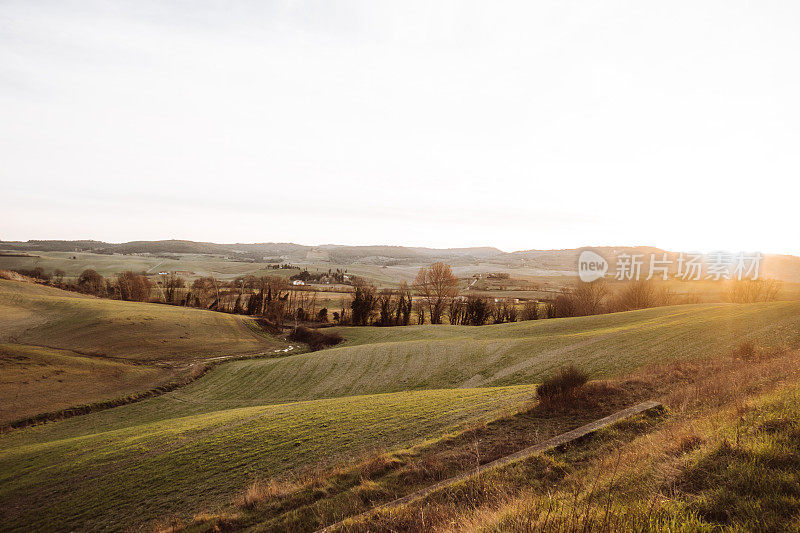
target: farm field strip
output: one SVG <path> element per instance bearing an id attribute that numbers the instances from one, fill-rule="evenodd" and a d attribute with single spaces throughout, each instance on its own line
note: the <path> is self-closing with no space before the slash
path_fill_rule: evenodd
<path id="1" fill-rule="evenodd" d="M 484 418 L 491 418 L 504 411 L 518 409 L 533 397 L 534 386 L 407 392 L 233 409 L 106 430 L 103 418 L 115 409 L 0 436 L 0 500 L 6 503 L 4 523 L 13 528 L 23 526 L 43 528 L 80 521 L 87 527 L 103 527 L 124 520 L 138 521 L 158 518 L 175 509 L 194 509 L 226 503 L 231 493 L 241 489 L 256 475 L 271 475 L 340 458 L 355 457 L 369 449 L 410 445 Z M 35 516 L 23 510 L 49 507 L 49 517 Z M 147 510 L 139 509 L 136 501 L 148 501 Z M 62 426 L 73 429 L 61 433 Z"/>

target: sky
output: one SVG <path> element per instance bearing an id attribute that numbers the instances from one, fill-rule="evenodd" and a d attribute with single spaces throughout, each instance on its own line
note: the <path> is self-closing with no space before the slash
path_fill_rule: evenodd
<path id="1" fill-rule="evenodd" d="M 0 0 L 0 240 L 95 239 L 114 242 L 176 238 L 220 242 L 276 242 L 409 245 L 439 247 L 494 246 L 506 251 L 608 245 L 650 245 L 678 251 L 757 251 L 800 255 L 797 214 L 800 155 L 800 2 L 686 1 L 365 2 L 335 1 L 58 1 Z"/>

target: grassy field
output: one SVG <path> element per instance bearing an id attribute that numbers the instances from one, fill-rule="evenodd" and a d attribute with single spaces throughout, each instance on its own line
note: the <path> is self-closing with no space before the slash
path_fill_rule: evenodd
<path id="1" fill-rule="evenodd" d="M 0 498 L 3 522 L 10 528 L 101 528 L 116 524 L 135 525 L 176 514 L 183 517 L 224 504 L 254 477 L 270 477 L 384 448 L 391 449 L 434 438 L 457 427 L 519 408 L 532 400 L 535 383 L 557 366 L 573 361 L 596 377 L 610 377 L 651 364 L 723 354 L 746 338 L 763 346 L 800 343 L 800 303 L 783 302 L 753 305 L 699 305 L 654 309 L 609 315 L 477 327 L 417 326 L 402 328 L 341 328 L 347 340 L 343 347 L 276 359 L 256 359 L 227 362 L 180 390 L 134 404 L 0 435 Z M 186 320 L 205 321 L 194 340 L 200 353 L 212 353 L 215 330 L 237 317 L 164 306 L 91 299 L 36 286 L 2 283 L 5 329 L 39 342 L 50 339 L 90 350 L 107 345 L 121 357 L 154 359 L 160 352 L 158 346 L 137 346 L 127 338 L 146 331 L 138 322 L 181 332 L 182 313 L 192 312 Z M 236 322 L 225 327 L 224 335 L 237 331 L 243 347 L 273 345 Z M 109 328 L 109 308 L 127 311 Z M 197 352 L 187 350 L 169 357 L 193 357 Z M 38 324 L 27 331 L 19 324 Z M 123 335 L 116 331 L 120 327 L 131 328 Z M 143 318 L 161 312 L 166 317 Z M 137 318 L 128 325 L 128 312 Z"/>
<path id="2" fill-rule="evenodd" d="M 46 530 L 110 528 L 117 529 L 176 514 L 185 518 L 197 510 L 222 505 L 256 476 L 274 475 L 301 467 L 351 457 L 372 449 L 407 444 L 436 436 L 459 425 L 507 409 L 517 408 L 532 397 L 533 387 L 500 388 L 412 392 L 218 410 L 199 415 L 164 418 L 167 411 L 176 414 L 188 400 L 168 396 L 0 436 L 0 518 L 6 530 Z"/>
<path id="3" fill-rule="evenodd" d="M 0 424 L 39 414 L 140 393 L 188 375 L 193 366 L 209 359 L 270 352 L 286 346 L 285 342 L 260 332 L 249 319 L 215 312 L 161 305 L 99 299 L 34 284 L 0 280 L 0 420 Z"/>
<path id="4" fill-rule="evenodd" d="M 726 353 L 743 340 L 751 340 L 766 346 L 784 344 L 800 346 L 800 302 L 778 302 L 752 305 L 717 304 L 668 307 L 607 315 L 474 327 L 452 326 L 414 326 L 399 328 L 343 328 L 339 330 L 348 341 L 341 347 L 282 359 L 242 361 L 227 364 L 224 372 L 216 372 L 205 379 L 204 392 L 217 401 L 226 402 L 225 391 L 231 383 L 247 383 L 254 401 L 275 402 L 419 389 L 490 386 L 535 383 L 558 367 L 572 362 L 589 372 L 593 378 L 609 377 L 650 363 Z"/>
<path id="5" fill-rule="evenodd" d="M 220 256 L 197 254 L 174 254 L 178 259 L 146 255 L 100 254 L 81 252 L 50 252 L 36 251 L 29 253 L 31 257 L 13 256 L 0 256 L 0 269 L 32 269 L 38 267 L 51 274 L 56 269 L 64 270 L 66 277 L 77 277 L 84 269 L 94 269 L 104 276 L 112 276 L 124 271 L 145 272 L 150 275 L 156 274 L 161 271 L 185 271 L 192 272 L 191 278 L 212 275 L 225 280 L 248 274 L 282 276 L 289 276 L 300 271 L 296 269 L 270 269 L 266 263 L 257 263 L 233 261 Z"/>
<path id="6" fill-rule="evenodd" d="M 587 387 L 568 404 L 546 412 L 545 423 L 551 423 L 567 413 L 583 414 L 585 401 L 593 407 L 600 393 L 618 399 L 633 389 L 662 402 L 665 410 L 627 420 L 551 451 L 458 482 L 401 507 L 346 522 L 333 531 L 450 531 L 457 530 L 562 532 L 567 531 L 764 531 L 773 532 L 796 531 L 800 520 L 800 493 L 798 489 L 800 382 L 797 350 L 759 350 L 743 358 L 740 352 L 702 360 L 664 364 L 638 371 L 608 386 Z M 284 531 L 287 525 L 326 525 L 359 513 L 390 499 L 407 485 L 401 473 L 406 470 L 426 474 L 431 466 L 445 463 L 460 452 L 466 464 L 477 459 L 466 450 L 460 451 L 456 441 L 429 457 L 422 452 L 368 478 L 357 481 L 338 494 L 304 505 L 292 504 L 292 498 L 273 493 L 263 497 L 257 505 L 235 504 L 220 515 L 237 530 L 257 523 L 250 531 Z M 463 436 L 467 443 L 480 437 L 482 458 L 493 433 L 489 424 Z M 210 531 L 217 519 L 201 516 L 194 531 Z M 441 478 L 427 474 L 428 484 Z M 527 413 L 513 417 L 520 424 Z"/>
<path id="7" fill-rule="evenodd" d="M 67 350 L 58 350 L 34 346 L 7 344 L 0 344 L 0 401 L 3 405 L 0 411 L 0 424 L 46 412 L 53 412 L 73 406 L 88 404 L 114 398 L 129 392 L 149 390 L 168 380 L 173 373 L 167 368 L 132 364 L 103 358 L 83 356 Z"/>
<path id="8" fill-rule="evenodd" d="M 182 307 L 100 299 L 38 285 L 0 280 L 0 342 L 27 344 L 75 351 L 83 354 L 122 358 L 141 361 L 162 362 L 188 361 L 217 356 L 256 353 L 273 349 L 281 344 L 270 336 L 258 333 L 244 317 Z"/>

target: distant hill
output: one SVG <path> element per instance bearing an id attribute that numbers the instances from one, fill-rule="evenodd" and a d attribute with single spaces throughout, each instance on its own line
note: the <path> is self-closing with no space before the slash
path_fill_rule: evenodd
<path id="1" fill-rule="evenodd" d="M 499 249 L 487 247 L 440 249 L 417 247 L 389 246 L 378 245 L 372 246 L 352 246 L 329 244 L 317 246 L 310 246 L 291 243 L 245 243 L 223 244 L 182 240 L 134 241 L 123 243 L 111 243 L 89 240 L 64 241 L 60 240 L 31 240 L 27 241 L 0 241 L 0 249 L 19 251 L 81 252 L 135 254 L 199 254 L 228 256 L 233 259 L 242 258 L 261 261 L 270 259 L 292 261 L 302 261 L 308 258 L 346 264 L 358 262 L 377 263 L 383 264 L 395 261 L 435 261 L 455 258 L 482 259 L 494 257 L 503 254 Z"/>
<path id="2" fill-rule="evenodd" d="M 354 246 L 331 244 L 313 246 L 290 243 L 239 243 L 227 244 L 181 240 L 135 241 L 123 243 L 110 243 L 92 240 L 31 240 L 27 241 L 0 241 L 0 250 L 19 252 L 88 252 L 104 254 L 150 254 L 154 255 L 193 254 L 221 256 L 229 259 L 253 262 L 270 262 L 387 265 L 417 265 L 442 261 L 457 265 L 484 263 L 496 265 L 496 269 L 520 267 L 571 274 L 575 274 L 579 255 L 583 249 L 593 249 L 612 263 L 621 254 L 643 254 L 647 260 L 654 253 L 659 259 L 666 253 L 669 260 L 676 262 L 679 253 L 648 246 L 599 246 L 583 248 L 505 252 L 493 247 L 445 248 L 408 247 L 384 245 Z M 800 257 L 787 255 L 765 255 L 761 265 L 761 276 L 791 282 L 800 282 Z"/>

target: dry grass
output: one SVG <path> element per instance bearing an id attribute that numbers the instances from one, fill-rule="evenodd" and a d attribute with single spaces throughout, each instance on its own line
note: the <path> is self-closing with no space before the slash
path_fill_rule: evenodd
<path id="1" fill-rule="evenodd" d="M 236 502 L 236 506 L 248 509 L 252 509 L 260 504 L 270 500 L 283 498 L 295 492 L 304 487 L 304 484 L 295 481 L 270 479 L 268 480 L 257 480 L 251 483 L 245 491 Z"/>
<path id="2" fill-rule="evenodd" d="M 99 402 L 134 392 L 149 390 L 167 381 L 177 373 L 165 368 L 131 364 L 126 362 L 94 357 L 89 357 L 69 351 L 22 345 L 0 343 L 0 406 L 0 427 L 14 421 L 48 412 L 55 412 L 66 408 Z"/>

